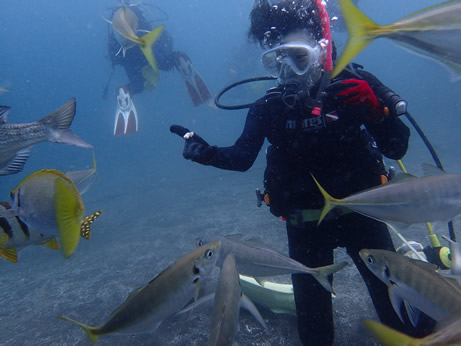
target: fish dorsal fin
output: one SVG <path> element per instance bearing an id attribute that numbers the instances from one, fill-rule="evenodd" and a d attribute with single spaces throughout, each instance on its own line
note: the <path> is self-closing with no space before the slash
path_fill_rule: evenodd
<path id="1" fill-rule="evenodd" d="M 54 250 L 59 250 L 60 248 L 58 243 L 55 237 L 52 238 L 40 244 L 41 245 Z"/>
<path id="2" fill-rule="evenodd" d="M 389 183 L 389 184 L 398 183 L 412 179 L 414 179 L 417 177 L 413 175 L 408 173 L 401 172 L 399 173 L 398 173 L 393 177 Z"/>
<path id="3" fill-rule="evenodd" d="M 421 165 L 423 170 L 424 176 L 434 176 L 446 174 L 446 172 L 439 168 L 429 163 L 422 163 L 422 165 Z"/>
<path id="4" fill-rule="evenodd" d="M 0 125 L 3 124 L 7 122 L 8 114 L 11 108 L 8 106 L 0 106 Z"/>
<path id="5" fill-rule="evenodd" d="M 26 162 L 30 155 L 30 148 L 26 148 L 16 152 L 16 153 L 13 159 L 9 161 L 7 165 L 0 170 L 0 176 L 3 175 L 8 175 L 18 173 L 22 171 Z"/>
<path id="6" fill-rule="evenodd" d="M 0 250 L 0 256 L 14 263 L 16 263 L 18 262 L 17 253 L 16 249 L 13 248 L 10 248 L 6 249 Z"/>

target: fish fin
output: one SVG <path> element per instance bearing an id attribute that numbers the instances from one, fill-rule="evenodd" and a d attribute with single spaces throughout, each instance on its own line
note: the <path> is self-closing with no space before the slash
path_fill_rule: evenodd
<path id="1" fill-rule="evenodd" d="M 65 258 L 70 257 L 75 250 L 78 244 L 80 235 L 80 216 L 84 211 L 84 207 L 77 190 L 73 185 L 70 187 L 61 180 L 57 178 L 56 183 L 55 202 L 57 226 L 63 253 Z"/>
<path id="2" fill-rule="evenodd" d="M 200 291 L 200 281 L 198 278 L 196 281 L 195 279 L 195 284 L 194 297 L 194 301 L 197 301 L 198 300 L 198 296 Z"/>
<path id="3" fill-rule="evenodd" d="M 393 329 L 385 325 L 375 321 L 365 319 L 363 322 L 367 329 L 373 334 L 376 339 L 384 345 L 419 345 L 418 339 L 413 338 L 407 335 Z"/>
<path id="4" fill-rule="evenodd" d="M 317 225 L 321 225 L 320 224 L 327 214 L 335 207 L 337 203 L 341 203 L 341 199 L 336 199 L 329 195 L 322 187 L 318 182 L 315 177 L 311 174 L 312 178 L 319 189 L 324 198 L 325 202 L 324 208 L 322 209 Z"/>
<path id="5" fill-rule="evenodd" d="M 11 107 L 7 106 L 0 106 L 0 125 L 3 124 L 5 124 L 7 122 L 8 114 L 11 109 Z"/>
<path id="6" fill-rule="evenodd" d="M 79 322 L 64 316 L 58 316 L 59 319 L 66 321 L 71 322 L 81 327 L 87 334 L 89 338 L 92 343 L 96 343 L 98 339 L 98 335 L 97 332 L 99 331 L 100 327 L 92 327 Z"/>
<path id="7" fill-rule="evenodd" d="M 403 302 L 402 298 L 398 295 L 397 291 L 393 285 L 389 285 L 388 288 L 389 299 L 390 299 L 392 306 L 402 323 L 405 323 L 401 312 L 401 306 Z"/>
<path id="8" fill-rule="evenodd" d="M 340 263 L 314 268 L 312 269 L 316 272 L 312 273 L 312 274 L 323 287 L 330 292 L 334 294 L 336 294 L 335 293 L 331 285 L 331 283 L 329 279 L 329 276 L 342 269 L 349 265 L 347 262 L 340 262 Z"/>
<path id="9" fill-rule="evenodd" d="M 4 234 L 1 234 L 0 237 L 0 249 L 5 249 L 7 244 L 9 240 L 9 239 L 8 235 Z"/>
<path id="10" fill-rule="evenodd" d="M 19 150 L 15 155 L 12 160 L 9 161 L 6 166 L 1 169 L 0 170 L 0 176 L 13 174 L 18 173 L 22 171 L 26 162 L 30 155 L 30 148 L 24 148 L 26 149 Z"/>
<path id="11" fill-rule="evenodd" d="M 160 36 L 164 29 L 164 25 L 161 25 L 139 38 L 142 43 L 138 43 L 147 60 L 155 72 L 158 73 L 159 71 L 152 49 L 152 47 L 155 42 Z"/>
<path id="12" fill-rule="evenodd" d="M 348 30 L 349 36 L 345 49 L 343 50 L 339 59 L 334 68 L 331 78 L 336 77 L 350 62 L 353 58 L 378 36 L 377 34 L 373 34 L 373 31 L 380 27 L 356 7 L 351 0 L 339 0 L 342 13 Z"/>
<path id="13" fill-rule="evenodd" d="M 92 146 L 88 143 L 71 132 L 70 127 L 75 115 L 76 107 L 76 102 L 75 98 L 72 98 L 68 101 L 56 111 L 37 121 L 45 125 L 54 131 L 48 140 L 54 142 L 72 145 L 87 148 L 92 148 Z"/>
<path id="14" fill-rule="evenodd" d="M 246 296 L 246 295 L 242 294 L 240 302 L 241 306 L 251 313 L 259 323 L 263 326 L 266 331 L 268 330 L 267 326 L 259 311 L 252 301 Z"/>
<path id="15" fill-rule="evenodd" d="M 92 223 L 102 214 L 103 210 L 99 210 L 84 218 L 81 223 L 80 230 L 80 236 L 86 239 L 87 240 L 89 240 L 92 232 L 91 227 L 91 223 Z"/>
<path id="16" fill-rule="evenodd" d="M 6 249 L 0 250 L 0 256 L 14 263 L 16 263 L 18 262 L 17 253 L 16 249 L 13 248 L 10 248 Z"/>
<path id="17" fill-rule="evenodd" d="M 416 327 L 418 324 L 420 316 L 420 310 L 419 310 L 411 305 L 406 301 L 404 301 L 404 306 L 410 321 L 413 326 Z"/>
<path id="18" fill-rule="evenodd" d="M 432 164 L 428 163 L 422 163 L 421 165 L 423 170 L 424 176 L 434 176 L 446 174 L 446 172 Z"/>
<path id="19" fill-rule="evenodd" d="M 187 305 L 180 311 L 175 315 L 178 315 L 187 312 L 201 305 L 210 301 L 215 298 L 215 293 L 211 293 L 198 299 L 195 301 Z"/>
<path id="20" fill-rule="evenodd" d="M 52 238 L 40 244 L 41 245 L 54 250 L 59 250 L 60 248 L 58 243 L 55 237 Z"/>

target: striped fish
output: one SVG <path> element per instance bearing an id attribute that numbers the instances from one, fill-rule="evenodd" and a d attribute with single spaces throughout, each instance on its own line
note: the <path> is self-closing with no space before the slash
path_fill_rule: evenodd
<path id="1" fill-rule="evenodd" d="M 15 263 L 18 261 L 17 252 L 18 251 L 30 245 L 43 245 L 52 249 L 58 250 L 59 246 L 54 237 L 48 237 L 38 232 L 34 232 L 29 229 L 28 225 L 23 222 L 20 218 L 14 215 L 11 211 L 11 205 L 7 202 L 0 202 L 0 256 L 10 261 Z"/>
<path id="2" fill-rule="evenodd" d="M 404 303 L 409 317 L 413 325 L 417 325 L 418 315 L 418 311 L 421 311 L 432 318 L 437 321 L 441 321 L 449 317 L 450 315 L 461 311 L 461 289 L 452 282 L 438 274 L 435 270 L 436 266 L 428 263 L 412 259 L 406 256 L 391 251 L 372 249 L 362 249 L 359 253 L 361 258 L 371 272 L 388 286 L 389 296 L 395 311 L 403 322 L 400 306 Z"/>
<path id="3" fill-rule="evenodd" d="M 163 320 L 179 312 L 192 299 L 197 300 L 201 285 L 204 279 L 214 268 L 220 248 L 220 242 L 214 242 L 197 248 L 188 254 L 180 258 L 146 285 L 131 292 L 126 300 L 114 311 L 103 325 L 95 327 L 91 327 L 63 316 L 58 317 L 63 320 L 75 323 L 85 330 L 92 342 L 96 342 L 100 335 L 115 333 L 124 334 L 144 333 L 154 331 Z"/>

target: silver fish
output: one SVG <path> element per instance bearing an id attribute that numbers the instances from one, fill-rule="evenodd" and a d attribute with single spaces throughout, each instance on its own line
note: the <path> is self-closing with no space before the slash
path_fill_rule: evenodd
<path id="1" fill-rule="evenodd" d="M 437 321 L 441 321 L 448 317 L 452 314 L 461 311 L 461 289 L 457 286 L 437 273 L 435 266 L 426 262 L 418 261 L 394 252 L 385 250 L 369 249 L 362 249 L 359 253 L 361 258 L 371 272 L 388 286 L 389 296 L 394 309 L 402 321 L 401 308 L 402 303 L 405 304 L 410 321 L 416 326 L 418 318 L 418 312 L 413 309 L 415 308 Z"/>
<path id="2" fill-rule="evenodd" d="M 319 219 L 319 224 L 331 209 L 338 207 L 345 207 L 369 217 L 389 223 L 397 223 L 410 224 L 450 220 L 461 213 L 461 175 L 444 173 L 438 175 L 419 177 L 404 175 L 394 178 L 391 182 L 354 194 L 342 199 L 337 199 L 329 195 L 322 187 L 314 177 L 314 179 L 325 200 L 325 204 Z"/>
<path id="3" fill-rule="evenodd" d="M 379 26 L 364 14 L 349 0 L 338 0 L 349 32 L 349 40 L 335 67 L 332 78 L 336 76 L 357 54 L 376 38 L 383 37 L 389 38 L 417 53 L 423 55 L 441 63 L 450 70 L 451 80 L 459 80 L 461 76 L 461 47 L 459 43 L 461 39 L 461 0 L 446 1 L 437 5 L 431 6 L 407 16 L 396 22 L 385 26 Z"/>
<path id="4" fill-rule="evenodd" d="M 227 237 L 217 236 L 212 236 L 208 238 L 204 237 L 197 240 L 197 245 L 201 245 L 213 241 L 221 241 L 221 253 L 216 265 L 221 267 L 226 256 L 232 253 L 235 257 L 240 274 L 257 277 L 264 277 L 288 274 L 297 273 L 304 273 L 313 275 L 326 290 L 334 292 L 332 287 L 327 277 L 343 268 L 349 264 L 344 262 L 316 268 L 310 268 L 294 260 L 275 251 L 252 242 L 245 242 Z"/>
<path id="5" fill-rule="evenodd" d="M 220 242 L 214 242 L 198 248 L 179 259 L 146 285 L 131 292 L 127 299 L 115 310 L 103 325 L 96 327 L 91 327 L 66 317 L 59 317 L 61 319 L 75 323 L 85 330 L 92 342 L 96 342 L 100 335 L 115 333 L 126 334 L 149 332 L 155 330 L 162 321 L 180 311 L 192 299 L 197 299 L 202 281 L 212 270 L 219 254 Z"/>
<path id="6" fill-rule="evenodd" d="M 0 175 L 7 175 L 17 173 L 23 170 L 24 165 L 30 154 L 30 147 L 41 142 L 51 142 L 62 143 L 87 148 L 91 148 L 92 146 L 77 136 L 73 134 L 69 128 L 75 116 L 76 103 L 74 98 L 73 98 L 56 111 L 36 122 L 20 124 L 10 124 L 0 121 Z M 7 117 L 4 112 L 3 116 Z"/>
<path id="7" fill-rule="evenodd" d="M 240 305 L 240 301 L 242 294 L 239 282 L 239 278 L 237 270 L 234 256 L 230 253 L 224 261 L 219 277 L 214 301 L 214 305 L 211 320 L 210 338 L 209 345 L 232 345 L 238 325 Z"/>

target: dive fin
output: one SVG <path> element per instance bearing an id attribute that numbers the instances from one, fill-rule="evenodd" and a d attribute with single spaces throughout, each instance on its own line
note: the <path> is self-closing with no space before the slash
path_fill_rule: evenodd
<path id="1" fill-rule="evenodd" d="M 117 97 L 117 107 L 115 119 L 114 132 L 114 136 L 125 135 L 138 132 L 138 117 L 136 109 L 128 91 L 126 91 L 124 87 L 119 88 L 119 93 Z"/>
<path id="2" fill-rule="evenodd" d="M 175 59 L 175 66 L 182 78 L 185 84 L 186 89 L 189 95 L 194 106 L 198 106 L 204 103 L 211 98 L 211 94 L 206 84 L 203 79 L 197 71 L 193 66 L 190 60 L 186 54 L 181 52 L 177 52 Z"/>
<path id="3" fill-rule="evenodd" d="M 15 155 L 13 159 L 9 161 L 7 165 L 1 169 L 0 170 L 0 176 L 4 175 L 8 175 L 18 173 L 22 171 L 26 162 L 30 155 L 30 148 L 24 148 L 26 149 L 19 150 Z"/>
<path id="4" fill-rule="evenodd" d="M 375 32 L 380 26 L 375 23 L 363 13 L 353 4 L 351 0 L 339 0 L 342 13 L 348 30 L 349 36 L 345 49 L 343 50 L 339 59 L 334 68 L 331 78 L 332 79 L 338 75 L 351 61 L 361 51 L 370 43 L 380 35 Z"/>

